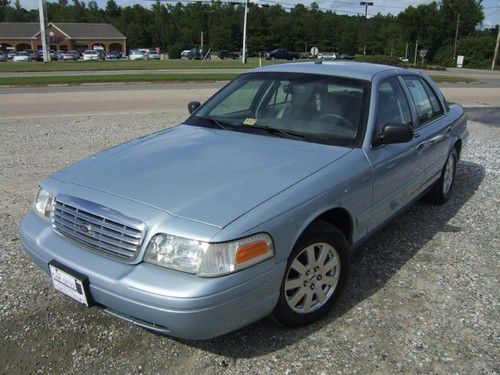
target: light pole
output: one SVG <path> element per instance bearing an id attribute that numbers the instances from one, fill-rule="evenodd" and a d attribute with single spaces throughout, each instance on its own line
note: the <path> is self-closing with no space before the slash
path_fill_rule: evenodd
<path id="1" fill-rule="evenodd" d="M 41 43 L 42 41 L 43 61 L 45 62 L 49 62 L 50 60 L 50 55 L 48 52 L 47 46 L 46 25 L 47 20 L 46 13 L 46 1 L 44 0 L 38 0 L 39 13 L 40 31 Z"/>
<path id="2" fill-rule="evenodd" d="M 498 29 L 496 44 L 494 55 L 492 62 L 491 70 L 495 70 L 496 68 L 496 62 L 498 57 L 500 42 L 500 26 L 497 25 Z"/>
<path id="3" fill-rule="evenodd" d="M 372 6 L 375 4 L 372 2 L 362 1 L 361 0 L 360 5 L 365 7 L 365 21 L 367 18 L 368 6 Z M 365 41 L 364 46 L 363 55 L 366 55 L 366 35 L 365 37 Z"/>
<path id="4" fill-rule="evenodd" d="M 418 45 L 418 41 L 415 42 L 415 48 L 414 61 L 414 65 L 416 68 L 417 57 Z"/>
<path id="5" fill-rule="evenodd" d="M 458 13 L 457 15 L 456 30 L 454 43 L 453 58 L 453 62 L 455 62 L 456 58 L 456 54 L 457 44 L 459 28 L 460 14 Z"/>
<path id="6" fill-rule="evenodd" d="M 247 22 L 248 10 L 248 6 L 249 0 L 245 0 L 244 16 L 243 33 L 243 41 L 242 60 L 242 64 L 246 64 L 247 60 L 246 46 L 247 32 Z"/>

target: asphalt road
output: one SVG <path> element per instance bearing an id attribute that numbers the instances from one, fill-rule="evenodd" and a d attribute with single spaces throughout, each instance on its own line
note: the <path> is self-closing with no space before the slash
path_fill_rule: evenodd
<path id="1" fill-rule="evenodd" d="M 347 289 L 332 313 L 319 323 L 299 329 L 287 329 L 266 318 L 236 332 L 209 341 L 184 341 L 161 336 L 113 318 L 96 308 L 86 309 L 55 291 L 48 279 L 22 251 L 16 225 L 30 207 L 38 182 L 56 170 L 103 149 L 174 124 L 187 115 L 186 101 L 208 97 L 220 85 L 210 84 L 163 85 L 47 88 L 0 90 L 0 234 L 0 374 L 62 373 L 75 374 L 153 374 L 168 373 L 191 374 L 285 374 L 418 373 L 496 374 L 500 368 L 499 250 L 500 174 L 500 104 L 494 91 L 483 92 L 483 107 L 477 107 L 475 93 L 459 90 L 452 95 L 460 94 L 470 111 L 470 140 L 460 163 L 452 197 L 446 205 L 435 206 L 419 202 L 363 245 L 353 259 L 353 273 Z"/>
<path id="2" fill-rule="evenodd" d="M 163 113 L 169 113 L 178 116 L 187 116 L 187 103 L 193 100 L 204 101 L 226 83 L 224 82 L 210 83 L 122 84 L 42 87 L 24 88 L 0 88 L 0 117 L 5 119 L 32 118 L 90 115 L 120 115 L 126 113 L 142 113 L 146 114 Z M 443 85 L 442 90 L 446 98 L 450 101 L 460 103 L 467 107 L 491 107 L 500 106 L 500 88 L 454 85 Z"/>

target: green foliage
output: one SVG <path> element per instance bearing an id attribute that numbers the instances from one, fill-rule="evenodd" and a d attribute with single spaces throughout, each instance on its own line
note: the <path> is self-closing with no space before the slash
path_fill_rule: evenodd
<path id="1" fill-rule="evenodd" d="M 182 50 L 183 50 L 182 45 L 178 44 L 175 44 L 168 48 L 168 55 L 169 59 L 180 59 Z"/>
<path id="2" fill-rule="evenodd" d="M 492 54 L 494 50 L 497 36 L 492 33 L 484 33 L 482 34 L 468 36 L 458 40 L 457 47 L 457 55 L 465 55 L 464 65 L 468 67 L 473 68 L 489 68 L 491 65 Z M 434 61 L 444 66 L 455 66 L 455 62 L 453 60 L 453 45 L 447 44 L 437 51 Z"/>

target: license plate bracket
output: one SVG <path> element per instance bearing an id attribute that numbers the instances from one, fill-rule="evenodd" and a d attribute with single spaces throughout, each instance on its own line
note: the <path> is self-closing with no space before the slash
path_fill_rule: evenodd
<path id="1" fill-rule="evenodd" d="M 80 273 L 54 260 L 50 260 L 49 265 L 50 274 L 54 288 L 60 292 L 68 296 L 74 300 L 90 308 L 94 303 L 90 292 L 88 276 Z"/>

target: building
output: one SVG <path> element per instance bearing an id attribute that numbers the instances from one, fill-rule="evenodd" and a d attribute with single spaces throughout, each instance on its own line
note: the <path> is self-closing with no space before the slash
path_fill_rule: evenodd
<path id="1" fill-rule="evenodd" d="M 92 49 L 96 46 L 102 46 L 107 51 L 115 51 L 126 52 L 126 37 L 122 34 L 112 25 L 103 23 L 49 23 L 47 27 L 47 34 L 50 47 L 51 50 L 79 50 Z M 0 22 L 0 49 L 5 49 L 8 47 L 12 47 L 19 51 L 28 49 L 37 50 L 41 49 L 42 45 L 40 35 L 40 23 L 34 23 L 6 22 Z"/>

